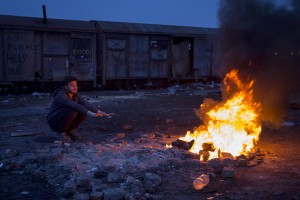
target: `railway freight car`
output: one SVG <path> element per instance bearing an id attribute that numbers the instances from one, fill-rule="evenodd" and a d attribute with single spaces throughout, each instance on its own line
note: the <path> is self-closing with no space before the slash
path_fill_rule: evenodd
<path id="1" fill-rule="evenodd" d="M 105 87 L 123 87 L 137 85 L 168 83 L 172 81 L 190 81 L 217 77 L 220 63 L 219 42 L 217 29 L 193 27 L 116 22 L 96 21 L 81 21 L 25 17 L 0 15 L 0 86 L 27 87 L 41 87 L 52 86 L 61 82 L 66 75 L 74 75 L 83 83 L 90 88 Z"/>
<path id="2" fill-rule="evenodd" d="M 96 83 L 95 73 L 96 61 L 95 53 L 96 51 L 96 32 L 92 23 L 84 21 L 62 20 L 41 18 L 23 17 L 0 15 L 0 45 L 1 49 L 0 56 L 0 82 L 2 86 L 27 87 L 42 87 L 62 81 L 64 76 L 69 75 L 76 75 L 82 81 L 88 83 L 95 87 Z"/>
<path id="3" fill-rule="evenodd" d="M 93 21 L 98 32 L 97 56 L 100 68 L 100 73 L 97 77 L 101 77 L 101 85 L 109 85 L 118 83 L 123 85 L 127 83 L 130 85 L 138 83 L 141 84 L 148 82 L 153 83 L 161 83 L 173 81 L 187 81 L 211 78 L 218 76 L 218 70 L 220 63 L 220 55 L 218 34 L 217 29 L 207 28 L 148 24 L 128 23 L 100 21 Z"/>

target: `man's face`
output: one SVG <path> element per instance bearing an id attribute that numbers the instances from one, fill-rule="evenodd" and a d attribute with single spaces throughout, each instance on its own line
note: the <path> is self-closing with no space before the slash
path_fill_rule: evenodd
<path id="1" fill-rule="evenodd" d="M 76 94 L 78 89 L 77 82 L 78 81 L 72 81 L 68 83 L 67 86 L 68 92 L 72 94 Z"/>

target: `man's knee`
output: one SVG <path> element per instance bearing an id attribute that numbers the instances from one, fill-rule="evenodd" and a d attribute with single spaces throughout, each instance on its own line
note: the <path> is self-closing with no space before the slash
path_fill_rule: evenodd
<path id="1" fill-rule="evenodd" d="M 67 108 L 65 112 L 65 116 L 68 118 L 72 118 L 74 119 L 80 114 L 78 112 L 73 109 L 69 108 Z"/>

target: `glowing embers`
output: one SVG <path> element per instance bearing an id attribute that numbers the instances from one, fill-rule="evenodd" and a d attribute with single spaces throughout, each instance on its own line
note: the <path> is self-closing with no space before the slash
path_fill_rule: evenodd
<path id="1" fill-rule="evenodd" d="M 190 141 L 194 140 L 194 143 L 190 150 L 191 152 L 200 154 L 202 160 L 206 160 L 218 157 L 224 152 L 229 153 L 233 156 L 237 156 L 241 154 L 247 154 L 258 140 L 261 130 L 260 118 L 261 104 L 253 100 L 253 88 L 254 81 L 252 80 L 244 83 L 239 79 L 237 70 L 233 70 L 224 77 L 222 95 L 223 99 L 220 103 L 210 99 L 205 99 L 198 112 L 199 117 L 203 120 L 204 125 L 198 127 L 193 133 L 188 131 L 186 135 L 179 140 Z"/>

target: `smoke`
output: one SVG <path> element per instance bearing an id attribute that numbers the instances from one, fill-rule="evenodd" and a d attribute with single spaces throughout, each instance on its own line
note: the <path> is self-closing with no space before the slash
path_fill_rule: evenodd
<path id="1" fill-rule="evenodd" d="M 300 84 L 300 12 L 300 0 L 283 1 L 273 0 L 222 0 L 220 4 L 219 13 L 222 62 L 221 75 L 223 76 L 233 68 L 238 69 L 242 77 L 242 80 L 256 80 L 254 87 L 254 95 L 256 100 L 262 103 L 262 120 L 266 122 L 277 123 L 283 119 L 287 109 L 290 95 L 299 88 Z"/>

